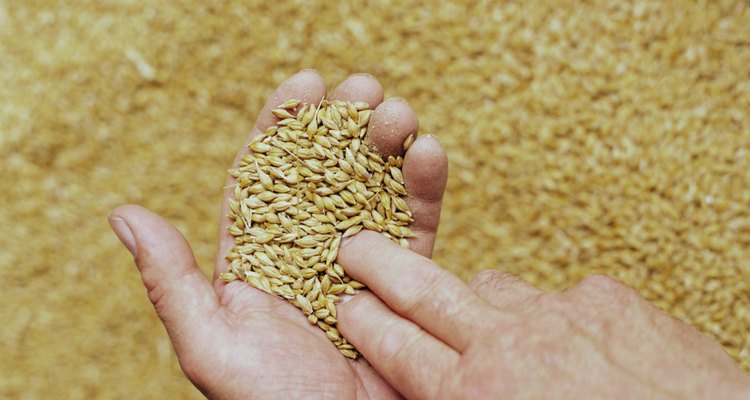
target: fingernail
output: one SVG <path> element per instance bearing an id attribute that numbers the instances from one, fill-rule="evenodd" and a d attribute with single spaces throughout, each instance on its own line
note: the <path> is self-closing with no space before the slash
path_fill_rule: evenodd
<path id="1" fill-rule="evenodd" d="M 440 144 L 442 145 L 442 143 L 439 138 L 435 134 L 431 133 L 426 133 L 428 134 L 424 134 L 422 137 L 430 138 L 434 140 Z"/>
<path id="2" fill-rule="evenodd" d="M 352 240 L 353 236 L 350 236 L 342 238 L 340 244 L 340 248 L 342 248 L 344 247 Z"/>
<path id="3" fill-rule="evenodd" d="M 136 252 L 136 242 L 132 231 L 125 221 L 125 220 L 119 217 L 110 217 L 109 222 L 113 230 L 117 236 L 135 258 Z"/>
<path id="4" fill-rule="evenodd" d="M 339 294 L 340 302 L 342 304 L 347 302 L 354 298 L 354 296 L 360 292 L 360 290 L 355 290 L 355 294 L 351 295 L 347 294 Z"/>
<path id="5" fill-rule="evenodd" d="M 386 101 L 390 102 L 394 102 L 403 103 L 409 105 L 409 102 L 405 99 L 401 97 L 395 96 L 397 97 L 391 97 L 386 100 Z"/>

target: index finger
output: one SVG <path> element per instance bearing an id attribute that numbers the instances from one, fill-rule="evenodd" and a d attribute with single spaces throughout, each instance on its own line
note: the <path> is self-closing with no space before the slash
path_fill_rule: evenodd
<path id="1" fill-rule="evenodd" d="M 366 285 L 393 310 L 400 315 L 410 320 L 456 350 L 462 352 L 468 347 L 482 310 L 489 306 L 473 293 L 459 278 L 438 266 L 426 258 L 403 248 L 381 235 L 370 231 L 363 231 L 341 246 L 338 261 L 349 275 Z"/>

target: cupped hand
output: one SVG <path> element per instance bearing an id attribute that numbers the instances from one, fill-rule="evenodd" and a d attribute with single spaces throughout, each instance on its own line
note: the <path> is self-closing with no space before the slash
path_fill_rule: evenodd
<path id="1" fill-rule="evenodd" d="M 372 232 L 363 232 L 342 245 L 338 260 L 350 276 L 370 287 L 338 307 L 338 328 L 386 380 L 405 397 L 415 399 L 688 399 L 715 399 L 750 398 L 748 378 L 718 345 L 689 326 L 665 314 L 625 285 L 605 276 L 592 276 L 564 292 L 542 292 L 514 276 L 497 271 L 484 271 L 467 285 L 423 256 L 409 251 Z"/>
<path id="2" fill-rule="evenodd" d="M 224 283 L 216 277 L 228 267 L 225 257 L 235 242 L 223 227 L 229 225 L 227 199 L 233 196 L 233 179 L 229 176 L 221 216 L 221 232 L 213 282 L 208 281 L 197 266 L 189 245 L 178 231 L 165 220 L 138 206 L 121 206 L 111 213 L 110 222 L 117 234 L 133 254 L 149 296 L 170 337 L 182 368 L 190 380 L 208 397 L 218 399 L 370 398 L 383 399 L 401 397 L 364 358 L 353 361 L 343 357 L 322 331 L 310 325 L 302 313 L 292 305 L 239 281 Z M 414 213 L 413 231 L 418 236 L 410 240 L 411 248 L 425 257 L 431 256 L 447 174 L 447 158 L 438 141 L 430 135 L 418 138 L 404 155 L 404 177 L 410 196 L 407 200 Z M 406 102 L 400 99 L 383 100 L 383 90 L 376 79 L 368 75 L 357 74 L 350 77 L 333 90 L 330 99 L 367 103 L 374 109 L 368 134 L 374 147 L 384 155 L 404 154 L 402 144 L 408 135 L 416 135 L 418 128 L 417 117 Z M 278 120 L 270 111 L 288 99 L 299 99 L 307 103 L 318 103 L 326 94 L 326 83 L 316 71 L 305 70 L 289 78 L 271 96 L 259 116 L 248 141 Z M 248 151 L 244 146 L 235 159 L 235 164 Z"/>

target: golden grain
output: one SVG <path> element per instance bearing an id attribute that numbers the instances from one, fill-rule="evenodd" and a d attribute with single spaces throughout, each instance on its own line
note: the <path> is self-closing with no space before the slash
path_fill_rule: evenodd
<path id="1" fill-rule="evenodd" d="M 237 244 L 226 257 L 231 263 L 231 268 L 219 277 L 226 282 L 242 279 L 257 288 L 289 301 L 303 311 L 310 323 L 319 326 L 345 357 L 356 358 L 358 353 L 336 330 L 336 306 L 340 294 L 352 294 L 365 287 L 362 283 L 350 279 L 341 265 L 336 262 L 342 239 L 356 234 L 364 228 L 379 232 L 403 246 L 407 238 L 415 236 L 407 226 L 413 221 L 407 205 L 402 196 L 406 196 L 401 157 L 389 157 L 387 162 L 363 143 L 371 113 L 366 104 L 323 100 L 319 105 L 303 104 L 296 100 L 289 100 L 271 111 L 280 120 L 247 146 L 253 152 L 243 156 L 238 167 L 229 172 L 237 181 L 234 198 L 228 200 L 233 224 L 227 227 Z"/>

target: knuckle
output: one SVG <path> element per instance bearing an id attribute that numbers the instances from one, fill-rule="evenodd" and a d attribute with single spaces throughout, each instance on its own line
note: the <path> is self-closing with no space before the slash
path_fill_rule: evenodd
<path id="1" fill-rule="evenodd" d="M 588 319 L 588 307 L 578 302 L 572 301 L 564 296 L 564 294 L 557 292 L 551 292 L 538 296 L 535 300 L 535 305 L 536 315 L 541 324 L 545 324 L 555 326 L 558 332 L 563 332 L 567 331 L 579 321 L 584 321 Z"/>
<path id="2" fill-rule="evenodd" d="M 444 272 L 428 261 L 412 264 L 411 269 L 412 276 L 414 283 L 411 292 L 406 295 L 400 309 L 407 316 L 412 316 L 416 315 L 427 300 L 431 302 L 439 301 L 442 297 L 440 296 L 442 283 L 444 279 Z"/>
<path id="3" fill-rule="evenodd" d="M 390 324 L 385 327 L 378 343 L 377 349 L 377 353 L 382 359 L 392 361 L 401 351 L 403 347 L 403 334 L 396 324 Z"/>
<path id="4" fill-rule="evenodd" d="M 636 291 L 613 278 L 603 275 L 593 275 L 584 279 L 570 289 L 570 295 L 574 303 L 577 307 L 588 306 L 583 308 L 593 308 L 601 311 L 603 309 L 610 311 L 614 309 L 623 309 L 635 305 L 640 297 Z"/>
<path id="5" fill-rule="evenodd" d="M 522 282 L 522 280 L 516 276 L 511 274 L 498 271 L 496 275 L 494 280 L 492 281 L 492 285 L 496 288 L 501 288 L 516 285 Z"/>
<path id="6" fill-rule="evenodd" d="M 545 293 L 535 298 L 535 305 L 540 309 L 555 312 L 561 309 L 569 308 L 570 305 L 568 303 L 561 293 L 557 292 L 552 292 L 548 293 Z"/>
<path id="7" fill-rule="evenodd" d="M 514 285 L 520 281 L 520 279 L 511 274 L 496 270 L 484 270 L 479 273 L 470 281 L 469 286 L 474 290 L 480 290 L 486 288 L 498 289 Z"/>
<path id="8" fill-rule="evenodd" d="M 410 352 L 414 351 L 415 343 L 419 338 L 421 333 L 417 330 L 407 329 L 404 324 L 392 323 L 384 329 L 377 345 L 378 357 L 388 364 L 399 374 L 403 374 L 409 372 L 404 363 L 398 361 L 407 356 Z"/>
<path id="9" fill-rule="evenodd" d="M 580 281 L 574 288 L 575 289 L 592 294 L 620 294 L 629 289 L 624 284 L 613 278 L 606 275 L 596 274 L 587 277 Z"/>
<path id="10" fill-rule="evenodd" d="M 470 280 L 469 285 L 472 289 L 476 289 L 484 286 L 496 279 L 497 275 L 498 275 L 498 271 L 494 270 L 483 270 L 476 275 Z"/>

